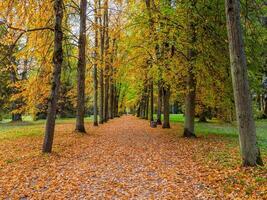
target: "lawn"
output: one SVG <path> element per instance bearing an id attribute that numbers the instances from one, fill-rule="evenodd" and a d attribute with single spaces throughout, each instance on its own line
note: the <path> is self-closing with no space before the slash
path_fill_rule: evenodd
<path id="1" fill-rule="evenodd" d="M 13 123 L 8 120 L 5 120 L 0 123 L 0 139 L 13 139 L 24 136 L 38 136 L 43 134 L 44 124 L 45 124 L 45 120 L 32 121 L 31 117 L 24 117 L 23 122 L 19 122 Z M 199 136 L 207 136 L 211 134 L 219 135 L 232 139 L 237 140 L 238 136 L 237 130 L 234 123 L 226 123 L 216 120 L 211 120 L 206 123 L 201 123 L 196 120 L 196 134 Z M 256 123 L 258 141 L 261 148 L 267 149 L 267 120 L 257 120 Z M 173 123 L 177 123 L 183 125 L 184 118 L 183 114 L 170 114 L 170 121 Z M 56 123 L 58 124 L 71 123 L 75 123 L 75 118 L 67 118 L 65 119 L 57 119 Z M 88 122 L 92 120 L 92 117 L 87 117 L 85 120 Z"/>
<path id="2" fill-rule="evenodd" d="M 236 125 L 235 123 L 227 123 L 217 120 L 211 120 L 206 123 L 200 122 L 199 123 L 197 118 L 196 121 L 195 125 L 196 133 L 199 136 L 206 136 L 210 134 L 214 134 L 229 138 L 229 139 L 233 138 L 234 140 L 238 139 L 238 134 L 237 130 Z M 257 134 L 258 140 L 260 147 L 265 149 L 267 152 L 267 120 L 257 120 L 256 123 Z M 178 123 L 182 125 L 183 125 L 184 119 L 184 118 L 183 114 L 171 114 L 170 117 L 170 121 L 174 123 Z"/>
<path id="3" fill-rule="evenodd" d="M 29 117 L 25 117 L 22 122 L 10 122 L 10 120 L 3 120 L 0 124 L 0 140 L 5 139 L 14 139 L 25 136 L 38 136 L 43 135 L 44 132 L 45 120 L 42 120 L 34 121 Z M 75 118 L 66 118 L 64 119 L 58 119 L 56 120 L 56 124 L 66 124 L 75 123 Z M 87 117 L 86 119 L 85 117 L 85 122 L 87 122 L 91 121 L 91 117 Z"/>

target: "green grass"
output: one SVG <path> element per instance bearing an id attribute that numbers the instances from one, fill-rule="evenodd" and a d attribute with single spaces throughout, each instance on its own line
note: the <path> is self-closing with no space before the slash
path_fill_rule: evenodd
<path id="1" fill-rule="evenodd" d="M 3 120 L 0 124 L 0 139 L 13 139 L 18 138 L 24 136 L 38 136 L 43 134 L 45 120 L 32 121 L 32 119 L 27 116 L 23 118 L 23 122 L 19 122 L 13 123 L 8 120 Z M 210 134 L 214 134 L 224 136 L 222 137 L 232 138 L 237 141 L 238 135 L 236 127 L 234 123 L 226 123 L 216 120 L 211 120 L 207 123 L 201 123 L 196 120 L 195 126 L 196 128 L 196 134 L 199 135 L 206 136 Z M 258 141 L 261 148 L 267 149 L 267 120 L 257 120 L 256 123 Z M 183 114 L 170 114 L 170 121 L 176 123 L 183 125 L 184 119 Z M 67 118 L 65 119 L 57 119 L 56 123 L 58 124 L 71 123 L 75 123 L 75 118 Z M 86 118 L 86 121 L 91 121 L 92 117 L 90 118 Z"/>
<path id="2" fill-rule="evenodd" d="M 236 125 L 235 123 L 227 123 L 217 120 L 211 120 L 206 123 L 198 122 L 198 119 L 196 119 L 195 127 L 197 136 L 198 135 L 202 135 L 206 136 L 210 134 L 214 134 L 223 136 L 224 137 L 233 138 L 237 139 L 238 138 L 238 134 L 237 130 Z M 267 120 L 257 120 L 256 123 L 257 134 L 258 140 L 260 147 L 266 149 L 267 151 Z M 183 126 L 184 118 L 183 114 L 171 114 L 170 117 L 170 121 L 175 123 L 179 123 Z"/>
<path id="3" fill-rule="evenodd" d="M 44 132 L 45 120 L 31 121 L 33 120 L 29 117 L 24 117 L 22 122 L 10 122 L 10 120 L 3 120 L 0 124 L 0 140 L 7 139 L 14 139 L 26 136 L 26 137 L 39 136 L 43 134 Z M 76 123 L 75 122 L 75 118 L 68 118 L 64 119 L 58 119 L 56 120 L 56 124 Z M 87 121 L 91 121 L 91 118 L 87 117 L 89 118 L 84 119 Z"/>

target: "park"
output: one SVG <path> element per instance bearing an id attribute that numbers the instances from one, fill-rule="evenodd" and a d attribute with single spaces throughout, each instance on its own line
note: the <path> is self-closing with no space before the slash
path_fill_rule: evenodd
<path id="1" fill-rule="evenodd" d="M 239 0 L 54 0 L 6 0 L 0 2 L 0 199 L 17 199 L 22 200 L 45 199 L 167 199 L 197 200 L 212 199 L 267 199 L 267 3 L 263 0 L 251 1 Z"/>

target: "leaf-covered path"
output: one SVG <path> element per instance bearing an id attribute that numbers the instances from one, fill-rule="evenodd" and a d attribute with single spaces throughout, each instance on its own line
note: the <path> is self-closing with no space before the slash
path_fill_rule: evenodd
<path id="1" fill-rule="evenodd" d="M 176 125 L 174 129 L 164 130 L 159 127 L 155 129 L 150 128 L 147 121 L 138 119 L 132 116 L 126 116 L 113 120 L 97 128 L 87 124 L 88 135 L 80 136 L 71 132 L 74 124 L 62 124 L 57 126 L 54 153 L 48 156 L 40 154 L 41 138 L 37 137 L 19 139 L 15 141 L 7 141 L 1 144 L 0 165 L 0 197 L 15 199 L 70 199 L 206 199 L 210 197 L 212 189 L 208 187 L 209 184 L 203 182 L 212 171 L 208 171 L 196 157 L 198 152 L 208 144 L 205 140 L 200 139 L 192 140 L 175 136 L 171 133 L 181 132 L 181 127 Z M 12 145 L 14 149 L 6 149 Z M 217 173 L 216 178 L 221 174 Z"/>

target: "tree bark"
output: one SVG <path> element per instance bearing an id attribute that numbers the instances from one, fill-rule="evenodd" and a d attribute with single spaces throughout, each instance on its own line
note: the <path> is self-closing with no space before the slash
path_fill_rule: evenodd
<path id="1" fill-rule="evenodd" d="M 104 75 L 103 71 L 104 57 L 104 50 L 105 42 L 104 44 L 105 38 L 105 30 L 102 21 L 102 17 L 99 17 L 99 24 L 101 25 L 100 38 L 100 54 L 101 60 L 100 77 L 100 101 L 99 118 L 99 123 L 102 124 L 104 123 Z M 99 9 L 101 6 L 100 0 L 99 0 Z"/>
<path id="2" fill-rule="evenodd" d="M 204 111 L 200 113 L 199 118 L 199 122 L 207 122 L 206 113 L 205 111 Z"/>
<path id="3" fill-rule="evenodd" d="M 150 121 L 154 121 L 154 115 L 153 117 L 154 113 L 154 100 L 153 85 L 153 80 L 151 80 L 150 87 Z"/>
<path id="4" fill-rule="evenodd" d="M 113 66 L 114 63 L 113 63 L 117 53 L 116 48 L 116 39 L 113 39 L 112 46 L 112 53 L 110 61 L 111 64 L 110 69 L 111 74 L 110 75 L 110 92 L 109 99 L 110 97 L 109 104 L 110 102 L 109 111 L 109 118 L 112 119 L 114 118 L 114 105 L 115 89 L 115 83 L 114 76 L 115 70 Z"/>
<path id="5" fill-rule="evenodd" d="M 196 86 L 196 80 L 194 74 L 194 64 L 196 56 L 196 52 L 193 48 L 195 47 L 190 47 L 188 51 L 188 71 L 186 84 L 187 88 L 187 92 L 185 100 L 185 116 L 184 133 L 184 137 L 196 137 L 194 129 L 195 110 Z M 193 20 L 192 16 L 193 16 L 192 12 L 196 5 L 196 1 L 195 0 L 191 0 L 191 7 L 189 11 L 189 18 L 188 16 L 189 24 L 189 28 L 188 26 L 189 32 L 189 41 L 192 46 L 194 46 L 196 42 L 197 39 L 196 34 L 196 26 L 194 21 Z"/>
<path id="6" fill-rule="evenodd" d="M 150 97 L 149 99 L 149 93 L 148 92 L 150 91 L 147 91 L 145 103 L 145 119 L 148 120 L 149 116 L 149 101 Z"/>
<path id="7" fill-rule="evenodd" d="M 263 114 L 264 118 L 267 118 L 267 98 L 265 98 L 264 101 L 265 106 L 264 107 Z"/>
<path id="8" fill-rule="evenodd" d="M 256 132 L 255 123 L 253 118 L 252 107 L 252 102 L 249 90 L 249 85 L 248 80 L 246 58 L 243 41 L 240 18 L 240 0 L 225 0 L 225 6 L 227 26 L 231 67 L 232 80 L 234 93 L 236 112 L 239 133 L 240 149 L 241 147 L 242 165 L 245 166 L 249 166 L 264 165 L 260 155 L 260 151 L 257 145 Z"/>
<path id="9" fill-rule="evenodd" d="M 117 85 L 115 81 L 114 83 L 113 98 L 113 116 L 114 118 L 118 116 L 116 116 L 116 111 L 117 97 L 117 89 L 116 85 Z"/>
<path id="10" fill-rule="evenodd" d="M 115 115 L 116 117 L 120 117 L 119 114 L 119 94 L 120 90 L 116 96 L 116 100 L 115 109 Z"/>
<path id="11" fill-rule="evenodd" d="M 54 44 L 53 63 L 54 65 L 52 77 L 51 92 L 48 102 L 48 111 L 46 124 L 45 131 L 45 135 L 44 140 L 43 147 L 42 151 L 45 153 L 49 153 L 52 151 L 52 147 L 54 135 L 55 121 L 56 115 L 57 103 L 59 92 L 60 82 L 61 70 L 63 59 L 62 39 L 63 39 L 62 25 L 63 11 L 63 0 L 55 0 L 54 3 L 55 18 L 54 39 Z"/>
<path id="12" fill-rule="evenodd" d="M 78 46 L 79 50 L 78 64 L 77 71 L 77 83 L 78 81 L 77 88 L 77 104 L 76 125 L 76 129 L 74 129 L 78 132 L 85 133 L 84 121 L 85 107 L 85 80 L 86 60 L 85 54 L 86 46 L 86 16 L 87 4 L 87 0 L 81 0 L 80 3 L 80 29 Z"/>
<path id="13" fill-rule="evenodd" d="M 115 111 L 115 117 L 119 117 L 119 101 L 121 89 L 121 83 L 119 83 L 119 85 L 118 83 L 116 87 L 115 98 L 115 109 L 114 107 Z"/>
<path id="14" fill-rule="evenodd" d="M 99 118 L 99 123 L 102 124 L 104 123 L 104 83 L 103 78 L 104 80 L 103 75 L 104 77 L 103 73 L 103 69 L 100 69 L 100 105 L 99 116 L 100 120 Z"/>
<path id="15" fill-rule="evenodd" d="M 93 73 L 94 91 L 94 122 L 94 126 L 98 126 L 98 85 L 97 70 L 98 52 L 98 9 L 97 0 L 95 0 L 95 38 L 95 42 L 94 59 L 95 57 L 94 63 L 95 61 L 93 68 Z"/>
<path id="16" fill-rule="evenodd" d="M 190 66 L 188 73 L 187 82 L 187 92 L 185 102 L 185 118 L 184 133 L 184 137 L 196 137 L 194 129 L 195 110 L 195 96 L 196 84 L 194 79 L 195 79 L 192 71 L 194 67 Z"/>
<path id="17" fill-rule="evenodd" d="M 168 85 L 164 85 L 163 88 L 162 93 L 163 91 L 163 114 L 164 116 L 162 128 L 170 128 L 169 113 L 170 115 L 169 111 L 169 107 L 170 91 L 170 86 Z"/>
<path id="18" fill-rule="evenodd" d="M 140 102 L 137 108 L 136 115 L 138 117 L 140 117 Z"/>
<path id="19" fill-rule="evenodd" d="M 161 81 L 159 81 L 158 84 L 158 97 L 157 102 L 158 100 L 157 105 L 158 103 L 157 108 L 157 124 L 160 125 L 162 124 L 161 117 L 162 101 L 162 88 Z"/>
<path id="20" fill-rule="evenodd" d="M 105 77 L 105 84 L 104 101 L 104 121 L 107 122 L 109 118 L 109 51 L 109 34 L 108 30 L 109 26 L 108 11 L 108 0 L 105 0 L 104 7 L 104 20 L 105 38 Z"/>
<path id="21" fill-rule="evenodd" d="M 114 118 L 114 114 L 113 109 L 114 111 L 113 105 L 114 107 L 114 88 L 112 76 L 111 74 L 110 79 L 110 93 L 109 100 L 110 98 L 109 103 L 110 103 L 109 110 L 109 118 L 112 119 Z"/>

